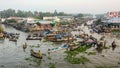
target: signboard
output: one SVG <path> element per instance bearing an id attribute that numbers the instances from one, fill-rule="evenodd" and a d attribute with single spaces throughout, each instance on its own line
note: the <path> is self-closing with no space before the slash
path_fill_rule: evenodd
<path id="1" fill-rule="evenodd" d="M 109 12 L 108 15 L 110 18 L 117 17 L 119 16 L 119 12 Z"/>

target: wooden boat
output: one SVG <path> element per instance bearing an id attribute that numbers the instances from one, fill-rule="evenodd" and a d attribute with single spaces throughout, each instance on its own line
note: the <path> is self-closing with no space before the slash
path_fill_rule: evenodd
<path id="1" fill-rule="evenodd" d="M 73 38 L 69 38 L 68 40 L 68 38 L 64 38 L 63 41 L 73 41 L 78 39 Z"/>
<path id="2" fill-rule="evenodd" d="M 53 37 L 57 34 L 47 34 L 46 37 Z"/>
<path id="3" fill-rule="evenodd" d="M 4 40 L 5 38 L 5 34 L 4 33 L 0 33 L 0 40 Z"/>
<path id="4" fill-rule="evenodd" d="M 55 37 L 45 37 L 45 39 L 50 40 L 50 41 L 55 39 Z"/>
<path id="5" fill-rule="evenodd" d="M 27 37 L 26 40 L 41 40 L 41 37 Z"/>
<path id="6" fill-rule="evenodd" d="M 53 38 L 47 40 L 50 40 L 52 42 L 64 42 L 70 40 L 68 41 L 73 41 L 77 39 L 72 38 L 68 38 L 70 39 L 66 38 L 59 39 Z"/>
<path id="7" fill-rule="evenodd" d="M 35 57 L 36 58 L 41 59 L 43 58 L 39 56 L 39 54 L 33 51 L 31 51 L 31 56 Z"/>
<path id="8" fill-rule="evenodd" d="M 15 38 L 10 38 L 9 41 L 13 41 L 16 42 L 18 40 Z"/>
<path id="9" fill-rule="evenodd" d="M 70 50 L 72 51 L 78 48 L 80 46 L 74 46 L 70 47 Z"/>
<path id="10" fill-rule="evenodd" d="M 20 35 L 20 33 L 16 33 L 16 35 Z"/>
<path id="11" fill-rule="evenodd" d="M 52 48 L 47 52 L 54 52 L 64 49 L 68 48 L 68 46 L 64 45 L 59 47 L 53 48 Z"/>
<path id="12" fill-rule="evenodd" d="M 78 48 L 79 46 L 80 45 L 72 44 L 70 46 L 70 50 L 72 51 Z"/>
<path id="13" fill-rule="evenodd" d="M 61 39 L 54 39 L 49 41 L 53 42 L 63 42 L 65 40 Z"/>
<path id="14" fill-rule="evenodd" d="M 0 38 L 3 38 L 4 36 L 5 35 L 1 33 L 0 36 Z"/>

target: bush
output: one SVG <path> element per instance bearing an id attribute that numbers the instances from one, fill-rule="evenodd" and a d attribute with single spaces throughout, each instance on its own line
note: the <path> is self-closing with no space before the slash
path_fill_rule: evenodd
<path id="1" fill-rule="evenodd" d="M 96 55 L 96 52 L 89 52 L 88 55 Z"/>
<path id="2" fill-rule="evenodd" d="M 73 51 L 68 51 L 64 52 L 68 54 L 67 55 L 65 59 L 67 61 L 70 63 L 74 64 L 78 64 L 83 63 L 84 65 L 84 63 L 89 61 L 86 57 L 82 56 L 78 58 L 75 58 L 75 56 L 81 52 L 85 52 L 86 50 L 90 48 L 90 46 L 82 46 Z"/>
<path id="3" fill-rule="evenodd" d="M 50 61 L 52 59 L 49 55 L 48 58 Z"/>
<path id="4" fill-rule="evenodd" d="M 120 33 L 120 30 L 112 30 L 112 32 L 116 33 Z"/>
<path id="5" fill-rule="evenodd" d="M 69 56 L 69 55 L 64 59 L 70 63 L 75 64 L 80 64 L 80 63 L 84 64 L 84 63 L 89 61 L 86 57 L 82 56 L 78 58 L 73 57 L 75 56 Z"/>
<path id="6" fill-rule="evenodd" d="M 17 21 L 13 19 L 9 19 L 11 20 L 5 20 L 6 23 L 17 23 Z"/>
<path id="7" fill-rule="evenodd" d="M 56 68 L 54 63 L 50 63 L 49 66 L 49 68 Z"/>

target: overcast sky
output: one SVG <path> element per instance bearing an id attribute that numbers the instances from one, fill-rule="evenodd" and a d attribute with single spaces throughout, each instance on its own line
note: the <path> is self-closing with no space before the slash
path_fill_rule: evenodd
<path id="1" fill-rule="evenodd" d="M 43 11 L 48 12 L 46 11 L 54 12 L 55 8 L 58 11 L 62 11 L 68 13 L 90 13 L 94 14 L 105 13 L 109 11 L 120 11 L 120 0 L 0 0 L 0 10 L 2 10 L 10 8 L 15 9 L 25 10 L 29 11 L 27 10 L 38 11 Z"/>

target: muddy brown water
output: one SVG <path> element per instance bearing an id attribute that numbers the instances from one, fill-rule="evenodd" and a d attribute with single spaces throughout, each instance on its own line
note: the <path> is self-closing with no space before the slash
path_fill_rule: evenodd
<path id="1" fill-rule="evenodd" d="M 65 61 L 64 60 L 65 55 L 64 50 L 58 51 L 50 54 L 52 59 L 50 60 L 46 57 L 48 57 L 47 52 L 48 48 L 58 47 L 63 44 L 56 44 L 49 42 L 44 42 L 37 40 L 39 41 L 27 41 L 25 40 L 28 34 L 17 30 L 9 26 L 6 26 L 2 25 L 4 26 L 6 31 L 9 32 L 20 33 L 20 37 L 17 42 L 17 43 L 7 40 L 9 39 L 1 40 L 0 41 L 0 68 L 49 68 L 49 63 L 55 63 L 56 68 L 96 68 L 96 66 L 113 66 L 115 68 L 120 68 L 120 65 L 117 63 L 120 62 L 120 50 L 119 43 L 120 45 L 120 40 L 117 39 L 108 35 L 106 35 L 107 44 L 105 45 L 110 46 L 112 41 L 115 39 L 118 45 L 116 49 L 114 50 L 116 51 L 112 51 L 111 47 L 110 49 L 103 50 L 101 54 L 97 53 L 96 55 L 89 55 L 89 56 L 86 54 L 82 54 L 82 53 L 76 56 L 78 57 L 82 55 L 83 55 L 89 59 L 91 61 L 84 64 L 71 64 Z M 36 51 L 40 50 L 45 54 L 46 54 L 42 60 L 41 64 L 39 65 L 32 61 L 26 60 L 25 59 L 25 58 L 29 58 L 31 57 L 30 54 L 30 49 L 34 49 Z M 23 45 L 26 41 L 28 45 L 28 46 L 26 50 L 26 52 L 24 52 L 22 48 L 22 43 Z M 98 39 L 103 35 L 99 35 L 95 33 L 91 35 L 93 35 L 93 36 L 98 38 Z M 38 46 L 36 45 L 40 44 L 40 47 L 38 48 L 32 47 L 34 48 L 29 47 L 29 45 L 31 45 Z M 95 48 L 93 46 L 91 49 L 87 50 L 89 52 L 94 51 L 96 52 Z M 89 31 L 90 30 L 86 27 L 81 27 L 84 28 L 85 28 L 85 32 L 90 34 Z M 30 58 L 33 59 L 33 58 L 34 57 Z"/>

